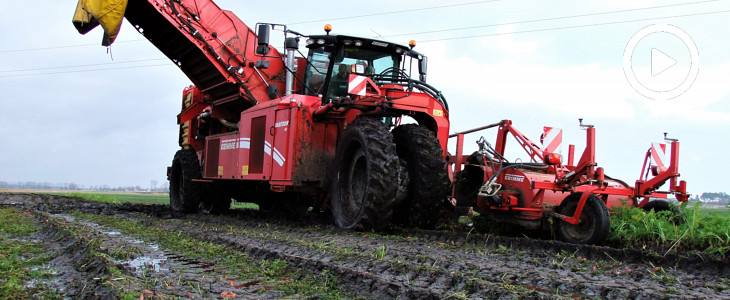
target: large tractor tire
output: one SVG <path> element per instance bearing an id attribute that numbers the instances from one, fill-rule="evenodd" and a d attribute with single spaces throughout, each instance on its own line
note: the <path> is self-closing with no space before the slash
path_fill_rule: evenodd
<path id="1" fill-rule="evenodd" d="M 559 239 L 565 242 L 575 244 L 600 244 L 605 240 L 609 232 L 610 226 L 610 219 L 609 212 L 605 204 L 600 198 L 593 194 L 591 194 L 586 201 L 579 219 L 581 223 L 573 224 L 563 221 L 557 221 L 557 235 Z M 573 193 L 564 199 L 560 206 L 557 209 L 557 213 L 572 217 L 578 205 L 582 193 Z"/>
<path id="2" fill-rule="evenodd" d="M 414 124 L 407 124 L 396 127 L 392 132 L 397 150 L 398 157 L 406 163 L 409 180 L 406 197 L 395 209 L 395 220 L 404 225 L 430 229 L 434 227 L 438 221 L 440 211 L 449 192 L 450 184 L 443 155 L 443 151 L 438 140 L 432 131 L 422 126 Z"/>
<path id="3" fill-rule="evenodd" d="M 379 119 L 367 117 L 359 117 L 349 125 L 340 138 L 335 155 L 334 172 L 331 182 L 331 203 L 334 220 L 338 226 L 344 229 L 354 229 L 358 230 L 381 229 L 389 225 L 392 215 L 394 199 L 396 195 L 399 164 L 394 143 L 388 129 Z"/>
<path id="4" fill-rule="evenodd" d="M 201 178 L 201 171 L 199 161 L 197 155 L 193 149 L 182 149 L 177 152 L 174 157 L 170 177 L 170 203 L 172 210 L 178 212 L 193 213 L 197 211 L 204 191 L 204 187 L 198 183 L 193 182 L 193 180 Z"/>

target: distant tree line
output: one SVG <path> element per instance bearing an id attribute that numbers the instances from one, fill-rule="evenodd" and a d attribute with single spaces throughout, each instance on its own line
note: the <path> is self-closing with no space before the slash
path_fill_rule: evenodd
<path id="1" fill-rule="evenodd" d="M 706 192 L 699 195 L 696 195 L 691 198 L 690 201 L 700 201 L 706 203 L 711 203 L 725 205 L 730 204 L 730 197 L 727 193 L 721 192 Z"/>
<path id="2" fill-rule="evenodd" d="M 136 186 L 126 186 L 112 187 L 108 185 L 93 185 L 88 187 L 74 183 L 60 183 L 38 182 L 29 181 L 23 182 L 12 182 L 0 181 L 0 189 L 17 189 L 40 190 L 51 190 L 74 191 L 86 190 L 93 191 L 105 191 L 128 192 L 156 192 L 169 193 L 168 183 L 166 181 L 158 187 L 156 183 L 151 187 L 144 188 L 138 185 Z"/>

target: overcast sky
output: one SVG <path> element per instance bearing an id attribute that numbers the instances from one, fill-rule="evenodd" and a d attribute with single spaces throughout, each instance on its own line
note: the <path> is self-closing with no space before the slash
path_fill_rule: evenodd
<path id="1" fill-rule="evenodd" d="M 406 45 L 411 38 L 418 42 L 416 49 L 429 57 L 429 83 L 441 90 L 451 106 L 452 133 L 510 118 L 518 129 L 537 141 L 543 125 L 564 128 L 564 155 L 570 142 L 577 145 L 578 158 L 585 144 L 584 132 L 578 128 L 578 117 L 597 127 L 597 162 L 609 175 L 631 182 L 637 179 L 645 153 L 651 142 L 661 142 L 663 131 L 681 141 L 680 171 L 691 193 L 729 191 L 726 181 L 730 112 L 730 1 L 519 1 L 262 1 L 218 0 L 218 6 L 232 11 L 251 27 L 257 22 L 279 23 L 304 34 L 321 34 L 324 23 L 333 24 L 333 33 L 377 37 Z M 110 49 L 100 46 L 102 32 L 100 28 L 82 37 L 70 24 L 77 0 L 5 1 L 0 2 L 0 85 L 3 96 L 0 105 L 0 181 L 74 182 L 82 185 L 149 186 L 150 180 L 165 181 L 165 171 L 178 147 L 176 116 L 179 112 L 182 89 L 191 83 L 180 70 L 125 22 L 116 43 Z M 699 52 L 699 74 L 688 91 L 671 100 L 650 100 L 633 89 L 624 74 L 623 59 L 627 44 L 638 31 L 653 24 L 670 24 L 688 33 Z M 633 52 L 633 69 L 639 78 L 661 88 L 682 82 L 690 69 L 691 51 L 674 35 L 660 32 L 641 39 Z M 677 63 L 658 76 L 651 75 L 651 49 L 657 49 Z M 495 132 L 484 132 L 486 139 L 494 140 Z M 478 136 L 473 134 L 466 139 L 471 146 Z"/>

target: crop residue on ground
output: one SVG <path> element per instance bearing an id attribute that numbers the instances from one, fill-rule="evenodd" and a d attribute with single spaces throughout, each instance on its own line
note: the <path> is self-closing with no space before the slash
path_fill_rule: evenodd
<path id="1" fill-rule="evenodd" d="M 356 298 L 379 299 L 402 298 L 434 299 L 453 298 L 603 298 L 730 298 L 730 264 L 725 256 L 672 250 L 668 253 L 652 250 L 570 245 L 554 241 L 515 237 L 502 237 L 466 231 L 393 230 L 385 233 L 343 231 L 335 228 L 326 218 L 315 216 L 298 219 L 261 214 L 252 209 L 236 209 L 224 215 L 184 215 L 171 213 L 166 205 L 91 202 L 73 197 L 0 193 L 0 267 L 16 270 L 17 277 L 0 277 L 3 298 L 117 297 L 122 298 L 318 298 L 331 299 Z M 19 244 L 28 250 L 22 253 L 17 248 Z"/>

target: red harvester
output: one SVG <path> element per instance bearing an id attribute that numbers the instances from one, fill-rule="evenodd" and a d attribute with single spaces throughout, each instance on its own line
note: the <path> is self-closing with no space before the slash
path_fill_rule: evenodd
<path id="1" fill-rule="evenodd" d="M 403 224 L 430 227 L 435 224 L 450 186 L 444 159 L 449 127 L 448 108 L 444 95 L 426 82 L 427 58 L 414 50 L 415 41 L 406 46 L 362 37 L 329 34 L 332 28 L 326 25 L 325 34 L 304 35 L 289 29 L 286 25 L 262 23 L 251 29 L 229 11 L 222 10 L 210 0 L 85 0 L 79 3 L 75 23 L 81 32 L 88 32 L 97 21 L 107 30 L 105 44 L 110 43 L 116 32 L 109 32 L 124 17 L 146 38 L 177 65 L 195 85 L 183 90 L 182 110 L 178 117 L 181 150 L 177 152 L 169 169 L 171 208 L 185 212 L 219 212 L 228 208 L 232 200 L 257 203 L 262 210 L 279 209 L 295 213 L 314 207 L 318 210 L 331 210 L 337 225 L 343 228 L 377 229 L 385 227 L 393 220 Z M 269 45 L 269 37 L 275 31 L 283 36 L 285 54 Z M 306 41 L 307 56 L 299 56 L 299 41 Z M 398 125 L 404 116 L 412 118 L 419 124 Z M 106 20 L 115 11 L 120 20 Z"/>
<path id="2" fill-rule="evenodd" d="M 338 226 L 347 229 L 381 229 L 393 221 L 407 226 L 434 227 L 447 199 L 451 183 L 446 166 L 449 119 L 448 105 L 440 91 L 426 83 L 427 58 L 414 50 L 415 42 L 411 41 L 408 46 L 362 37 L 330 34 L 331 26 L 325 26 L 325 34 L 307 35 L 296 32 L 281 24 L 258 23 L 255 32 L 229 11 L 222 10 L 210 0 L 83 0 L 78 3 L 73 23 L 82 34 L 101 24 L 105 30 L 104 45 L 110 45 L 116 36 L 123 17 L 185 73 L 194 85 L 184 89 L 181 110 L 178 116 L 180 148 L 168 169 L 171 206 L 176 211 L 214 213 L 229 209 L 232 200 L 257 203 L 261 210 L 283 210 L 290 213 L 301 213 L 310 208 L 331 211 Z M 562 229 L 591 224 L 605 213 L 609 194 L 634 198 L 652 195 L 661 175 L 631 188 L 606 178 L 592 159 L 593 144 L 575 168 L 545 159 L 541 150 L 512 128 L 510 121 L 502 121 L 496 150 L 484 147 L 480 153 L 465 158 L 460 152 L 464 134 L 458 134 L 459 150 L 456 157 L 450 157 L 456 202 L 530 225 L 550 215 L 561 218 Z M 513 133 L 533 157 L 535 164 L 516 166 L 488 153 L 503 153 L 507 132 Z M 268 44 L 273 30 L 282 34 L 284 54 Z M 672 191 L 685 195 L 683 183 L 676 187 L 676 166 L 666 174 L 672 181 Z M 306 41 L 307 56 L 298 55 L 301 40 Z M 599 242 L 599 238 L 566 240 L 576 242 Z M 414 120 L 418 124 L 400 124 L 404 117 Z M 555 211 L 548 209 L 549 205 L 560 207 Z M 594 128 L 588 128 L 591 140 Z M 597 223 L 603 227 L 607 220 Z"/>

